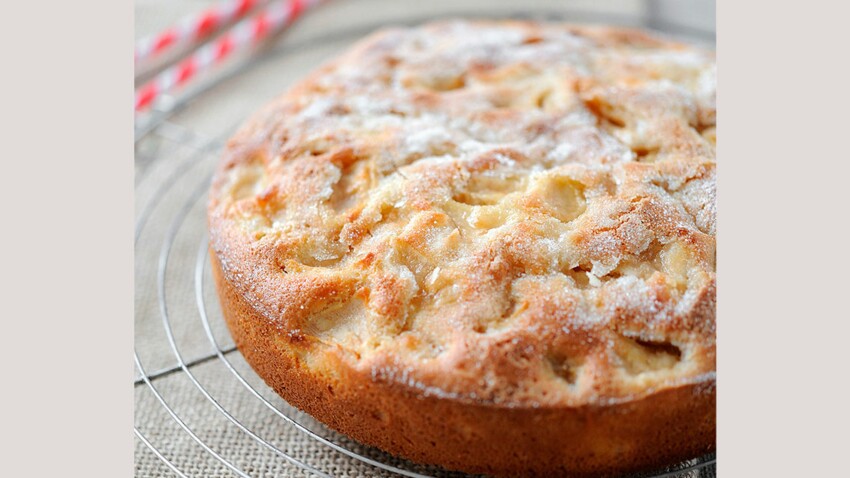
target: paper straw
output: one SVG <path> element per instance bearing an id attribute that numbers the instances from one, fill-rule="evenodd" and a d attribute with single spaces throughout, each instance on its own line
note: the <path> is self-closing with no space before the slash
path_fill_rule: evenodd
<path id="1" fill-rule="evenodd" d="M 318 4 L 322 0 L 288 0 L 273 3 L 250 18 L 243 20 L 212 43 L 207 44 L 174 66 L 162 72 L 136 91 L 135 109 L 139 111 L 149 106 L 161 95 L 185 84 L 191 80 L 203 74 L 228 57 L 251 48 L 258 43 L 289 25 L 305 11 Z"/>
<path id="2" fill-rule="evenodd" d="M 175 50 L 188 45 L 201 42 L 231 22 L 242 19 L 256 6 L 268 0 L 227 0 L 197 14 L 186 17 L 177 24 L 155 35 L 141 39 L 136 44 L 134 61 L 138 65 L 168 51 Z"/>

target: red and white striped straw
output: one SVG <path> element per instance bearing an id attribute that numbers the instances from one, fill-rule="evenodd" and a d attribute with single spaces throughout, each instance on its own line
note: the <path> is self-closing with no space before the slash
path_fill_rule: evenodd
<path id="1" fill-rule="evenodd" d="M 155 35 L 141 39 L 136 43 L 134 60 L 137 65 L 141 64 L 169 50 L 173 50 L 186 45 L 202 41 L 229 23 L 243 18 L 256 6 L 268 0 L 227 0 L 197 14 L 186 17 L 177 24 Z"/>
<path id="2" fill-rule="evenodd" d="M 213 42 L 203 46 L 191 55 L 174 66 L 165 70 L 136 91 L 135 106 L 136 111 L 144 109 L 150 105 L 161 95 L 187 83 L 191 79 L 209 69 L 235 53 L 249 48 L 290 24 L 304 12 L 323 0 L 286 0 L 273 3 L 249 19 L 243 20 L 226 33 Z"/>

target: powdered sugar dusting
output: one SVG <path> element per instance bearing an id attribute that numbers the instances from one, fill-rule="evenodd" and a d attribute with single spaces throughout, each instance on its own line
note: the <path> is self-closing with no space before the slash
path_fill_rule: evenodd
<path id="1" fill-rule="evenodd" d="M 394 380 L 430 393 L 510 403 L 534 399 L 534 403 L 600 400 L 599 389 L 616 401 L 648 384 L 658 387 L 713 368 L 713 318 L 715 205 L 714 148 L 700 133 L 714 126 L 715 68 L 712 54 L 635 35 L 555 25 L 447 22 L 417 29 L 397 30 L 378 35 L 327 69 L 295 97 L 285 96 L 264 153 L 263 174 L 234 168 L 240 195 L 224 190 L 223 213 L 251 235 L 256 254 L 281 273 L 272 279 L 318 297 L 292 316 L 307 324 L 334 302 L 363 301 L 357 317 L 347 317 L 345 327 L 329 328 L 318 338 L 360 357 L 355 365 L 378 379 Z M 616 370 L 607 375 L 573 372 L 553 377 L 552 356 L 570 358 L 559 365 Z M 678 347 L 685 359 L 675 362 L 656 342 Z M 253 177 L 263 177 L 263 188 L 252 187 Z M 293 310 L 285 303 L 267 310 Z M 259 302 L 276 300 L 270 292 Z"/>

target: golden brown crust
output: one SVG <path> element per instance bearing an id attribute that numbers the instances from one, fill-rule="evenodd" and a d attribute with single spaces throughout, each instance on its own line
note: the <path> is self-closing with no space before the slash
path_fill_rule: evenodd
<path id="1" fill-rule="evenodd" d="M 289 91 L 249 121 L 231 141 L 213 182 L 209 210 L 212 256 L 225 315 L 242 352 L 259 374 L 287 400 L 354 438 L 413 459 L 468 471 L 550 474 L 566 469 L 579 473 L 616 472 L 681 459 L 713 447 L 715 362 L 714 55 L 632 30 L 518 22 L 443 22 L 412 29 L 386 31 L 372 36 Z"/>
<path id="2" fill-rule="evenodd" d="M 641 399 L 613 405 L 587 405 L 579 407 L 496 407 L 486 404 L 464 402 L 423 395 L 417 390 L 394 381 L 378 380 L 351 368 L 343 361 L 336 361 L 336 376 L 316 374 L 299 356 L 302 344 L 299 338 L 283 338 L 270 321 L 256 311 L 224 277 L 215 253 L 211 253 L 214 275 L 227 323 L 242 354 L 262 378 L 288 402 L 356 440 L 420 463 L 439 465 L 449 469 L 500 476 L 602 476 L 629 471 L 653 469 L 713 451 L 715 438 L 715 381 L 684 384 L 666 389 Z"/>

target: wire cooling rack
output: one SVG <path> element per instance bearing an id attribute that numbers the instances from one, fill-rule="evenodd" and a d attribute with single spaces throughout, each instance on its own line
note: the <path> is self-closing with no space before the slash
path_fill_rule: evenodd
<path id="1" fill-rule="evenodd" d="M 260 380 L 237 351 L 227 331 L 211 281 L 207 249 L 205 202 L 211 174 L 225 140 L 234 129 L 234 124 L 217 125 L 215 134 L 200 133 L 206 113 L 227 98 L 221 88 L 243 91 L 248 86 L 255 94 L 236 109 L 250 111 L 283 88 L 278 82 L 263 91 L 256 79 L 267 76 L 285 57 L 295 55 L 291 46 L 284 45 L 271 51 L 261 62 L 250 65 L 223 79 L 170 121 L 162 122 L 136 140 L 135 313 L 135 394 L 136 476 L 228 476 L 255 477 L 280 476 L 374 476 L 443 477 L 465 476 L 431 467 L 417 465 L 354 442 L 287 404 Z M 303 65 L 316 63 L 303 48 L 315 48 L 317 60 L 325 58 L 371 29 L 370 24 L 313 38 L 299 47 Z M 715 457 L 713 453 L 638 477 L 715 477 Z M 578 12 L 509 12 L 504 16 L 635 24 L 620 17 L 584 18 Z M 687 29 L 646 21 L 640 23 L 681 35 Z M 418 23 L 435 17 L 404 18 L 393 23 Z M 700 41 L 712 41 L 713 33 L 703 32 Z M 289 73 L 292 79 L 307 71 Z"/>

